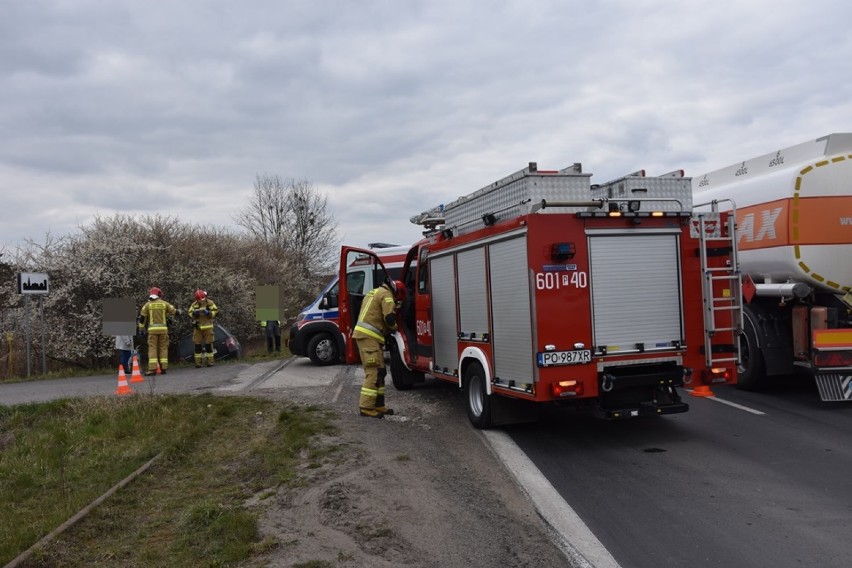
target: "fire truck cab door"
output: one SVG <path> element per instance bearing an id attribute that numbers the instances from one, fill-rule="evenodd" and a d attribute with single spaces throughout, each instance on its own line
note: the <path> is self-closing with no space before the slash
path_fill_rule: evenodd
<path id="1" fill-rule="evenodd" d="M 412 349 L 417 345 L 415 306 L 417 299 L 416 293 L 417 289 L 417 262 L 419 247 L 415 246 L 408 253 L 402 269 L 401 280 L 405 287 L 404 297 L 399 310 L 398 327 L 402 341 L 405 345 L 406 363 L 410 365 Z"/>
<path id="2" fill-rule="evenodd" d="M 410 369 L 421 371 L 429 365 L 432 353 L 431 320 L 431 300 L 428 276 L 428 259 L 429 251 L 425 245 L 421 244 L 412 247 L 408 253 L 402 269 L 401 279 L 405 287 L 405 293 L 398 314 L 399 335 L 405 346 L 403 360 Z"/>
<path id="3" fill-rule="evenodd" d="M 370 250 L 344 246 L 341 251 L 338 280 L 339 284 L 339 327 L 344 343 L 344 355 L 346 364 L 355 364 L 360 362 L 357 346 L 352 338 L 352 333 L 357 322 L 364 296 L 373 288 L 380 285 L 389 275 L 387 269 L 375 252 Z M 368 273 L 372 275 L 372 282 L 368 282 L 363 271 L 353 272 L 349 270 L 352 266 L 370 267 Z"/>

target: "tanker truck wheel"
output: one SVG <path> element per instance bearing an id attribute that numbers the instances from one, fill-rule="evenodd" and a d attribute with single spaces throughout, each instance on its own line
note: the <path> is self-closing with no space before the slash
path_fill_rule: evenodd
<path id="1" fill-rule="evenodd" d="M 738 368 L 737 388 L 753 391 L 763 389 L 766 385 L 765 364 L 762 353 L 757 340 L 757 328 L 754 315 L 746 308 L 743 313 L 744 326 L 739 338 L 740 358 L 741 362 Z"/>
<path id="2" fill-rule="evenodd" d="M 463 378 L 464 382 L 464 393 L 466 404 L 467 413 L 470 421 L 473 426 L 480 429 L 487 429 L 492 425 L 491 414 L 491 400 L 486 391 L 486 375 L 480 363 L 474 362 L 469 365 L 466 370 Z"/>
<path id="3" fill-rule="evenodd" d="M 307 347 L 307 352 L 309 357 L 314 364 L 318 366 L 326 366 L 338 363 L 340 355 L 337 343 L 334 337 L 328 333 L 320 333 L 313 336 L 309 341 Z"/>

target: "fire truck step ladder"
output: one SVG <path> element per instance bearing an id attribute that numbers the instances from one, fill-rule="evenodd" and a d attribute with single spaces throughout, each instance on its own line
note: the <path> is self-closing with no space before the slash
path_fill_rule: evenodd
<path id="1" fill-rule="evenodd" d="M 719 363 L 730 362 L 740 363 L 739 336 L 743 327 L 743 308 L 741 288 L 741 276 L 737 248 L 735 205 L 732 200 L 722 200 L 731 202 L 731 209 L 724 222 L 719 211 L 719 201 L 714 201 L 708 204 L 695 205 L 696 208 L 711 205 L 711 212 L 697 213 L 699 246 L 702 272 L 702 296 L 704 303 L 704 350 L 707 367 L 712 367 Z M 731 332 L 733 337 L 732 348 L 714 349 L 714 343 L 721 332 Z M 725 266 L 710 266 L 710 258 L 720 255 L 726 257 Z M 716 286 L 720 282 L 727 282 L 730 286 Z M 729 323 L 720 326 L 720 319 Z M 725 313 L 729 313 L 728 317 L 721 317 Z"/>

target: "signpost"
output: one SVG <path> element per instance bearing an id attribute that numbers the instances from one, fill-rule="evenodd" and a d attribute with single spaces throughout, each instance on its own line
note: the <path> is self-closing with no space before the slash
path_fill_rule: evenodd
<path id="1" fill-rule="evenodd" d="M 47 374 L 44 314 L 43 297 L 49 293 L 49 275 L 46 273 L 18 273 L 18 293 L 25 296 L 25 317 L 26 339 L 26 358 L 27 376 L 29 377 L 31 373 L 31 342 L 29 318 L 30 306 L 30 296 L 35 295 L 39 296 L 39 316 L 41 324 L 42 373 Z"/>
<path id="2" fill-rule="evenodd" d="M 26 295 L 45 295 L 49 293 L 49 277 L 47 273 L 18 273 L 18 293 Z"/>

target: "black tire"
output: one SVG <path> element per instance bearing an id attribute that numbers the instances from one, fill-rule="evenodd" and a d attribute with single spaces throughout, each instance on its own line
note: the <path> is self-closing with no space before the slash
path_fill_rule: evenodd
<path id="1" fill-rule="evenodd" d="M 464 374 L 464 389 L 465 403 L 469 419 L 472 425 L 479 429 L 487 429 L 492 426 L 491 409 L 491 398 L 487 395 L 486 388 L 486 375 L 480 363 L 474 362 L 469 365 Z"/>
<path id="2" fill-rule="evenodd" d="M 409 370 L 403 362 L 401 356 L 395 343 L 390 342 L 390 368 L 392 381 L 395 389 L 401 391 L 410 390 L 415 383 L 423 382 L 424 378 L 423 373 Z"/>
<path id="3" fill-rule="evenodd" d="M 739 345 L 741 362 L 738 369 L 737 387 L 743 390 L 756 391 L 765 388 L 767 382 L 763 354 L 758 345 L 757 336 L 757 326 L 755 322 L 755 316 L 746 309 L 743 314 L 744 326 L 739 338 Z"/>
<path id="4" fill-rule="evenodd" d="M 307 353 L 312 362 L 318 366 L 326 366 L 338 363 L 340 356 L 339 348 L 336 340 L 330 333 L 320 333 L 311 337 L 307 346 Z"/>

